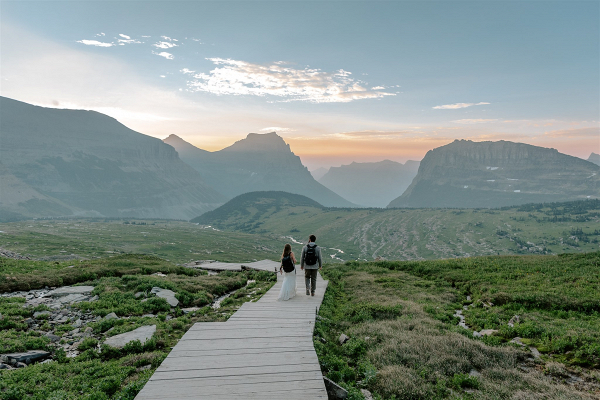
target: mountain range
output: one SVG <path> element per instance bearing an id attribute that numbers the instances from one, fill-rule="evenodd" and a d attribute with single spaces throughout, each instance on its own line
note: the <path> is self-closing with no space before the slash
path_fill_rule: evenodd
<path id="1" fill-rule="evenodd" d="M 475 142 L 464 140 L 457 140 L 449 144 L 429 151 L 421 162 L 417 175 L 411 184 L 401 196 L 391 202 L 387 207 L 452 207 L 467 208 L 507 206 L 535 202 L 564 201 L 600 197 L 600 166 L 585 160 L 560 153 L 556 150 L 520 143 L 506 141 L 490 142 Z"/>
<path id="2" fill-rule="evenodd" d="M 244 193 L 258 191 L 282 191 L 304 195 L 328 207 L 354 207 L 355 205 L 316 181 L 308 170 L 281 137 L 274 132 L 263 134 L 250 133 L 245 138 L 222 150 L 211 152 L 200 149 L 187 142 L 175 135 L 171 135 L 163 141 L 177 150 L 182 160 L 199 172 L 207 183 L 229 199 Z"/>
<path id="3" fill-rule="evenodd" d="M 343 165 L 339 167 L 331 167 L 327 173 L 318 180 L 321 184 L 354 203 L 366 207 L 386 207 L 394 199 L 401 195 L 411 183 L 417 173 L 419 165 L 419 161 L 408 161 L 404 164 L 388 160 L 378 162 L 366 163 L 358 163 L 354 162 L 348 165 Z"/>
<path id="4" fill-rule="evenodd" d="M 588 161 L 593 163 L 597 165 L 600 165 L 600 154 L 599 154 L 592 152 L 587 160 Z"/>
<path id="5" fill-rule="evenodd" d="M 0 150 L 0 173 L 2 192 L 0 199 L 0 216 L 3 220 L 26 217 L 78 215 L 91 216 L 188 219 L 215 208 L 226 201 L 225 197 L 206 184 L 195 170 L 183 162 L 173 148 L 159 140 L 131 130 L 111 117 L 92 111 L 43 108 L 0 96 L 1 145 Z"/>

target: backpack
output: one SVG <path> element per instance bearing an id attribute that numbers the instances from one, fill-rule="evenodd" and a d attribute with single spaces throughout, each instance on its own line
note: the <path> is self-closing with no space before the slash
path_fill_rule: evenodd
<path id="1" fill-rule="evenodd" d="M 286 255 L 288 256 L 283 257 L 281 262 L 284 272 L 289 273 L 293 271 L 294 271 L 295 267 L 291 257 L 291 255 Z"/>
<path id="2" fill-rule="evenodd" d="M 316 252 L 316 245 L 310 246 L 312 245 L 307 245 L 307 249 L 305 255 L 305 264 L 310 265 L 314 265 L 317 263 L 318 259 Z"/>

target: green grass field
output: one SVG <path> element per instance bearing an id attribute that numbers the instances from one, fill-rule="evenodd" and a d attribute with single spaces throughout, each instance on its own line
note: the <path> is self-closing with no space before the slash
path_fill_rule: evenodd
<path id="1" fill-rule="evenodd" d="M 352 399 L 361 399 L 360 388 L 369 389 L 378 399 L 438 399 L 449 398 L 482 399 L 590 399 L 600 397 L 600 277 L 600 252 L 577 255 L 545 256 L 497 256 L 435 261 L 395 262 L 354 262 L 325 266 L 324 273 L 330 282 L 315 330 L 315 345 L 324 375 L 349 389 Z M 454 313 L 465 305 L 473 305 L 465 311 L 467 323 L 474 330 L 497 329 L 491 336 L 473 337 L 472 330 L 459 327 Z M 527 345 L 536 346 L 542 357 L 535 360 L 528 347 L 510 343 L 514 337 L 522 337 Z M 511 328 L 506 323 L 516 314 L 521 320 Z M 343 332 L 351 339 L 341 346 L 337 340 Z"/>

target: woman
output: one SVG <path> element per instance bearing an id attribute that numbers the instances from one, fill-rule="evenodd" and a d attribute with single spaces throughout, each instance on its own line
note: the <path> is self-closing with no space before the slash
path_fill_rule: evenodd
<path id="1" fill-rule="evenodd" d="M 278 301 L 283 301 L 288 300 L 292 298 L 296 295 L 296 273 L 295 268 L 296 260 L 290 244 L 286 244 L 283 251 L 281 264 L 280 269 L 280 273 L 283 274 L 284 272 L 284 265 L 289 272 L 285 272 L 284 280 L 283 281 L 278 298 Z"/>

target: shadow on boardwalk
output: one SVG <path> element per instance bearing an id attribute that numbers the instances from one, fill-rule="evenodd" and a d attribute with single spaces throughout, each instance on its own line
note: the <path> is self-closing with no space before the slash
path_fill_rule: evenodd
<path id="1" fill-rule="evenodd" d="M 283 279 L 278 273 L 278 282 L 256 303 L 245 303 L 227 322 L 197 323 L 184 335 L 138 395 L 135 400 L 166 399 L 229 399 L 233 398 L 256 399 L 328 399 L 317 356 L 313 346 L 312 337 L 316 313 L 322 301 L 328 283 L 319 277 L 316 297 L 305 296 L 302 275 L 298 274 L 298 295 L 289 301 L 278 302 L 277 298 Z"/>

